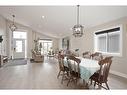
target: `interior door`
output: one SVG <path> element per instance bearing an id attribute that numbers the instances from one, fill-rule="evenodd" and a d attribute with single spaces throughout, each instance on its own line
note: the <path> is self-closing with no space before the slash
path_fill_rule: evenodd
<path id="1" fill-rule="evenodd" d="M 13 44 L 14 49 L 13 52 L 13 57 L 14 59 L 21 58 L 25 58 L 25 39 L 14 39 Z"/>

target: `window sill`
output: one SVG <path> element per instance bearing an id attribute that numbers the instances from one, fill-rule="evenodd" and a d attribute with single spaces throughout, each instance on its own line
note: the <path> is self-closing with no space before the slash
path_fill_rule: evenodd
<path id="1" fill-rule="evenodd" d="M 98 51 L 94 51 L 97 52 L 103 53 L 101 54 L 103 55 L 111 56 L 122 57 L 122 54 L 120 53 L 111 53 Z"/>

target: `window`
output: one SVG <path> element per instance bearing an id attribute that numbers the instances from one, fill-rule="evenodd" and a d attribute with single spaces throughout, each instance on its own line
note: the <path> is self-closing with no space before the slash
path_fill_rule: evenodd
<path id="1" fill-rule="evenodd" d="M 13 38 L 18 39 L 26 39 L 26 32 L 14 31 L 13 34 Z"/>
<path id="2" fill-rule="evenodd" d="M 22 41 L 16 41 L 16 52 L 22 52 L 23 51 L 22 48 Z"/>
<path id="3" fill-rule="evenodd" d="M 117 27 L 115 28 L 114 28 L 102 31 L 95 32 L 95 51 L 98 52 L 106 53 L 110 54 L 121 55 L 122 51 L 121 53 L 122 45 L 122 39 L 121 41 L 122 37 L 122 34 L 121 27 Z"/>
<path id="4" fill-rule="evenodd" d="M 42 40 L 38 40 L 40 41 L 38 42 L 42 44 L 41 53 L 44 54 L 48 54 L 48 52 L 52 50 L 52 40 L 48 39 L 40 39 Z"/>
<path id="5" fill-rule="evenodd" d="M 106 52 L 106 35 L 99 35 L 98 38 L 98 50 L 104 52 Z"/>

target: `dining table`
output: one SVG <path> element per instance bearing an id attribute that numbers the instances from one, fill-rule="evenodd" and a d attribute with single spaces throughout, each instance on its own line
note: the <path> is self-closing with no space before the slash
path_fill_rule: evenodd
<path id="1" fill-rule="evenodd" d="M 81 62 L 79 64 L 80 73 L 80 77 L 87 82 L 88 82 L 90 77 L 98 70 L 99 70 L 100 67 L 98 63 L 99 61 L 91 59 L 89 59 L 81 57 L 75 57 L 81 60 Z M 64 65 L 68 67 L 68 63 L 67 58 L 66 56 L 64 59 Z M 74 62 L 71 62 L 72 67 L 74 67 L 75 63 L 74 65 Z"/>

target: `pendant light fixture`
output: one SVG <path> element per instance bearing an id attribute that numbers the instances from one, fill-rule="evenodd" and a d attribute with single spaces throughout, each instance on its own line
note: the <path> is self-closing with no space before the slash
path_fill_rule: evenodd
<path id="1" fill-rule="evenodd" d="M 84 29 L 84 27 L 80 24 L 79 23 L 79 5 L 77 5 L 77 24 L 73 26 L 75 27 L 72 28 L 74 37 L 82 37 Z"/>
<path id="2" fill-rule="evenodd" d="M 11 25 L 9 27 L 12 32 L 16 30 L 17 28 L 14 21 L 15 15 L 12 15 L 13 19 L 13 21 Z"/>

